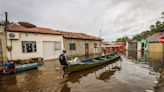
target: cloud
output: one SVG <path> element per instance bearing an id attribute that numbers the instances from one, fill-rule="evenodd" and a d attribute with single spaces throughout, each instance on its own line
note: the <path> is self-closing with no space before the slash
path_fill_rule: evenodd
<path id="1" fill-rule="evenodd" d="M 144 2 L 141 0 L 31 0 L 33 1 L 25 0 L 0 0 L 0 17 L 5 10 L 9 13 L 9 20 L 14 21 L 25 21 L 33 23 L 39 26 L 48 27 L 57 29 L 65 31 L 70 31 L 87 33 L 93 35 L 98 36 L 101 28 L 102 32 L 102 37 L 105 39 L 115 40 L 116 38 L 126 36 L 130 36 L 143 31 L 149 28 L 149 26 L 157 20 L 160 20 L 160 14 L 164 9 L 164 1 L 160 0 L 145 0 Z"/>

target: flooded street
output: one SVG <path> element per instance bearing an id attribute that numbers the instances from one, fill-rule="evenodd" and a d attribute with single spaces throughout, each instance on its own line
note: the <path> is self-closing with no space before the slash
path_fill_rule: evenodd
<path id="1" fill-rule="evenodd" d="M 62 74 L 62 70 L 60 69 L 58 61 L 45 61 L 45 64 L 37 69 L 24 72 L 13 75 L 6 75 L 0 76 L 0 92 L 164 92 L 164 70 L 162 70 L 163 65 L 164 65 L 162 61 L 162 54 L 158 53 L 146 53 L 136 52 L 132 51 L 134 52 L 126 52 L 125 54 L 121 54 L 121 56 L 122 60 L 117 60 L 110 63 L 111 64 L 101 66 L 84 71 L 69 74 L 67 78 L 61 78 Z M 84 56 L 83 58 L 80 59 L 84 59 Z"/>

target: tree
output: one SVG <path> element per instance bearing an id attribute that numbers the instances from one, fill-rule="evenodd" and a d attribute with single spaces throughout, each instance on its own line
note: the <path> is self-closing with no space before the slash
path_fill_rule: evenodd
<path id="1" fill-rule="evenodd" d="M 156 32 L 160 32 L 161 27 L 161 23 L 162 22 L 158 21 L 156 23 Z"/>
<path id="2" fill-rule="evenodd" d="M 164 12 L 161 13 L 162 17 L 160 18 L 164 18 Z"/>
<path id="3" fill-rule="evenodd" d="M 150 27 L 150 31 L 151 31 L 155 32 L 156 28 L 154 25 L 151 25 Z"/>

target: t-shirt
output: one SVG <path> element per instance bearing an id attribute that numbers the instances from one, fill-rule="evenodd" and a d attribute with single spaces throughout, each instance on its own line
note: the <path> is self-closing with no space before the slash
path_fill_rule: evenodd
<path id="1" fill-rule="evenodd" d="M 3 66 L 8 66 L 6 67 L 10 66 L 10 63 L 7 61 L 5 61 L 3 64 Z"/>

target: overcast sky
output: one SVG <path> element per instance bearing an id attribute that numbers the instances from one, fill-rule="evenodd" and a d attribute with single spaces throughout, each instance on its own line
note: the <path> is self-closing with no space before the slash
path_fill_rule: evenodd
<path id="1" fill-rule="evenodd" d="M 118 38 L 119 37 L 127 36 L 131 36 L 137 33 L 139 33 L 147 29 L 148 29 L 151 24 L 155 23 L 155 21 L 160 20 L 161 14 L 164 10 L 164 0 L 0 0 L 0 20 L 3 20 L 4 16 L 4 11 L 7 11 L 9 14 L 9 21 L 15 21 L 13 22 L 23 21 L 32 23 L 38 26 L 45 27 L 67 31 L 80 32 L 87 33 L 92 35 L 99 36 L 100 32 L 100 28 L 102 31 L 102 38 L 109 40 L 114 40 Z"/>

